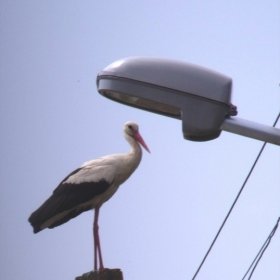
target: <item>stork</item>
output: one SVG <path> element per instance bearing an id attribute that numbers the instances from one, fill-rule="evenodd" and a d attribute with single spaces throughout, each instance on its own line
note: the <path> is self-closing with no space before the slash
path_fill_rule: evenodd
<path id="1" fill-rule="evenodd" d="M 53 228 L 61 225 L 76 217 L 86 211 L 93 209 L 95 210 L 93 226 L 94 244 L 94 270 L 97 270 L 97 263 L 99 263 L 99 270 L 104 270 L 99 235 L 98 217 L 100 208 L 102 204 L 111 198 L 117 190 L 121 184 L 125 182 L 137 168 L 141 160 L 142 154 L 142 150 L 140 144 L 149 152 L 150 152 L 139 132 L 138 124 L 131 122 L 126 122 L 123 129 L 124 136 L 132 148 L 128 154 L 115 154 L 106 156 L 89 161 L 85 163 L 79 168 L 70 173 L 58 186 L 53 193 L 36 211 L 32 213 L 28 220 L 32 226 L 35 234 L 47 228 Z"/>

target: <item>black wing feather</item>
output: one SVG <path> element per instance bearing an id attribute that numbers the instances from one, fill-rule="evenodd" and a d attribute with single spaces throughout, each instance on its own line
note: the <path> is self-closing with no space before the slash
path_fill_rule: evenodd
<path id="1" fill-rule="evenodd" d="M 49 228 L 52 228 L 60 225 L 66 222 L 82 213 L 82 212 L 90 210 L 92 207 L 89 206 L 78 209 L 77 210 L 77 206 L 87 202 L 94 198 L 94 197 L 103 193 L 109 188 L 112 183 L 107 182 L 104 179 L 98 182 L 83 182 L 78 184 L 70 183 L 66 183 L 67 179 L 74 174 L 80 171 L 83 168 L 78 168 L 67 176 L 59 185 L 54 191 L 52 195 L 34 212 L 31 215 L 28 220 L 34 228 L 34 233 L 36 233 L 43 230 L 39 227 L 47 221 L 58 214 L 68 210 L 73 209 L 72 211 L 68 213 L 59 220 L 50 225 Z"/>
<path id="2" fill-rule="evenodd" d="M 69 174 L 61 181 L 57 187 L 53 192 L 53 193 L 57 191 L 62 185 L 64 182 L 68 180 L 68 178 L 77 173 L 84 168 L 81 167 L 79 168 L 78 168 L 73 171 Z"/>

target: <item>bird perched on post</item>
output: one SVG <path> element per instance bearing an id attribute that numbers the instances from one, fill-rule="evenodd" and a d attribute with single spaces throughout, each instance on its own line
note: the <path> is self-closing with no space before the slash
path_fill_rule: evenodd
<path id="1" fill-rule="evenodd" d="M 149 152 L 150 152 L 139 132 L 139 128 L 137 124 L 133 122 L 126 122 L 123 129 L 124 136 L 132 148 L 128 154 L 114 154 L 95 159 L 85 163 L 79 168 L 70 173 L 58 186 L 53 193 L 36 211 L 32 213 L 28 220 L 32 226 L 35 234 L 44 229 L 57 227 L 69 221 L 82 213 L 91 209 L 95 209 L 93 228 L 94 240 L 94 270 L 97 270 L 97 263 L 99 259 L 99 270 L 104 270 L 98 228 L 98 222 L 99 210 L 103 203 L 110 199 L 117 190 L 121 184 L 125 182 L 136 169 L 141 161 L 142 151 L 140 144 Z"/>

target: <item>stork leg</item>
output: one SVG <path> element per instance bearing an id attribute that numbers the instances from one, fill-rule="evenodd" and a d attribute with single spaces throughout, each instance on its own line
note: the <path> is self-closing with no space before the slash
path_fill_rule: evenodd
<path id="1" fill-rule="evenodd" d="M 98 217 L 99 215 L 99 207 L 96 207 L 95 209 L 94 222 L 93 228 L 94 238 L 94 270 L 97 270 L 97 259 L 99 259 L 99 270 L 103 270 L 104 269 L 102 257 L 101 250 L 99 235 Z"/>

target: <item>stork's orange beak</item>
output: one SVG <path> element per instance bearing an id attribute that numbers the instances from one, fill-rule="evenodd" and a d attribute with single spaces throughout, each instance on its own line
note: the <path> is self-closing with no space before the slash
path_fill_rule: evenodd
<path id="1" fill-rule="evenodd" d="M 133 136 L 135 140 L 141 144 L 143 148 L 145 148 L 146 151 L 150 153 L 151 153 L 148 147 L 142 137 L 138 131 L 137 131 L 135 132 L 134 132 Z"/>

